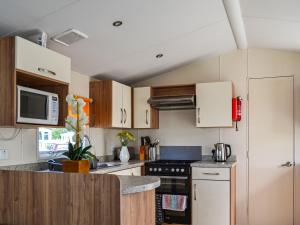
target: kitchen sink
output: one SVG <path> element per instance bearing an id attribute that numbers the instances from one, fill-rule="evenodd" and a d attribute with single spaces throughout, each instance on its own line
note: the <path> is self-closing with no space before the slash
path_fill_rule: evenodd
<path id="1" fill-rule="evenodd" d="M 121 163 L 114 163 L 105 162 L 101 163 L 97 163 L 97 169 L 108 168 L 114 167 L 122 165 Z"/>

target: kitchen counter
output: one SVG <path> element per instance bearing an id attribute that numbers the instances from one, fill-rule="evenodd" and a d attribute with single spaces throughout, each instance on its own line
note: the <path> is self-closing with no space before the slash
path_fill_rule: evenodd
<path id="1" fill-rule="evenodd" d="M 106 163 L 113 164 L 116 164 L 116 166 L 103 168 L 92 170 L 91 169 L 90 173 L 105 174 L 114 172 L 122 170 L 130 169 L 132 168 L 144 166 L 145 161 L 133 160 L 132 160 L 127 163 L 123 163 L 119 161 L 115 161 L 109 162 Z"/>
<path id="2" fill-rule="evenodd" d="M 160 186 L 160 179 L 159 177 L 145 176 L 118 176 L 120 183 L 121 194 L 125 195 L 126 194 L 130 194 L 134 193 L 143 192 L 147 191 L 152 190 Z"/>
<path id="3" fill-rule="evenodd" d="M 156 177 L 146 176 L 132 176 L 120 175 L 116 175 L 118 178 L 120 182 L 120 190 L 122 195 L 143 192 L 147 191 L 152 190 L 160 186 L 160 178 Z M 89 172 L 92 174 L 106 174 L 123 170 L 131 169 L 132 168 L 144 166 L 144 161 L 134 160 L 132 160 L 127 163 L 123 163 L 119 161 L 106 162 L 110 164 L 115 164 L 116 166 L 98 169 L 92 170 Z M 58 171 L 43 170 L 39 172 L 50 172 L 63 173 Z"/>
<path id="4" fill-rule="evenodd" d="M 202 161 L 198 161 L 193 163 L 191 163 L 191 167 L 208 168 L 231 168 L 235 166 L 237 162 L 235 156 L 230 157 L 227 161 L 228 162 L 216 162 L 210 157 L 206 157 L 204 156 Z"/>

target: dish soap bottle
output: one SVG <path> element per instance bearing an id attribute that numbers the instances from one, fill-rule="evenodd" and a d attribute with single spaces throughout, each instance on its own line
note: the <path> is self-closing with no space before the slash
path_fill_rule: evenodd
<path id="1" fill-rule="evenodd" d="M 141 137 L 141 144 L 139 154 L 139 159 L 142 161 L 146 160 L 145 159 L 145 148 L 144 137 Z"/>

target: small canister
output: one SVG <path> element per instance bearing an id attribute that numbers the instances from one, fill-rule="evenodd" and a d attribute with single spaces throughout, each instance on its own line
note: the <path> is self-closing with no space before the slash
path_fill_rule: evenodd
<path id="1" fill-rule="evenodd" d="M 149 160 L 154 161 L 156 160 L 156 148 L 152 146 L 149 148 Z"/>

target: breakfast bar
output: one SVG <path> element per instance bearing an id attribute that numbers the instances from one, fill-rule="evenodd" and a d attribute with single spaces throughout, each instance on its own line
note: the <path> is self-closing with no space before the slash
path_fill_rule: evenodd
<path id="1" fill-rule="evenodd" d="M 39 225 L 67 225 L 97 225 L 155 225 L 155 188 L 159 186 L 160 182 L 159 178 L 151 177 L 137 177 L 95 174 L 62 173 L 27 171 L 16 171 L 2 170 L 0 173 L 0 224 L 18 225 L 22 224 Z"/>

